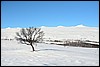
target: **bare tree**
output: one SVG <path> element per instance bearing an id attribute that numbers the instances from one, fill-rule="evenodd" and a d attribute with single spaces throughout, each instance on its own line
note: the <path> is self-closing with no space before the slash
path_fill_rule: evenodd
<path id="1" fill-rule="evenodd" d="M 16 40 L 20 41 L 20 43 L 24 44 L 31 45 L 33 51 L 35 51 L 33 44 L 36 43 L 44 41 L 43 40 L 43 38 L 44 34 L 42 30 L 41 32 L 41 28 L 38 28 L 31 27 L 27 28 L 23 28 L 19 31 L 21 32 L 16 32 L 16 36 L 17 34 L 16 38 L 15 36 Z"/>

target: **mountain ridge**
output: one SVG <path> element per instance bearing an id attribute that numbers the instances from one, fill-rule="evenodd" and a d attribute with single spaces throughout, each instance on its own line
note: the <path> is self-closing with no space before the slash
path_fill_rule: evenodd
<path id="1" fill-rule="evenodd" d="M 41 26 L 36 28 L 48 28 L 46 27 L 50 28 L 54 28 L 57 27 L 58 28 L 71 27 L 82 27 L 80 28 L 85 27 L 89 27 L 94 28 L 98 28 L 100 27 L 92 26 L 86 26 L 82 24 L 78 25 L 72 26 L 60 26 L 62 25 L 55 26 Z M 9 29 L 14 28 L 21 29 L 21 27 L 7 27 L 5 28 L 0 28 L 3 29 Z M 26 28 L 25 26 L 24 28 Z M 34 26 L 33 25 L 33 27 L 34 27 Z"/>

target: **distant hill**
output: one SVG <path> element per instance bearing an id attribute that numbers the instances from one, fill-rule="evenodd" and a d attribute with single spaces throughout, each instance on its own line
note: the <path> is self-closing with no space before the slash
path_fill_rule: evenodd
<path id="1" fill-rule="evenodd" d="M 45 35 L 44 38 L 46 39 L 50 39 L 54 40 L 54 39 L 58 40 L 71 39 L 80 39 L 87 40 L 85 39 L 95 41 L 99 41 L 99 28 L 97 27 L 90 27 L 82 25 L 76 25 L 78 26 L 73 26 L 67 27 L 63 26 L 51 27 L 41 26 L 40 28 L 44 31 Z M 10 28 L 5 28 L 1 29 L 1 39 L 8 38 L 15 39 L 13 38 L 17 35 L 15 33 L 19 31 L 20 31 L 21 28 L 17 27 L 19 28 L 12 28 L 8 27 Z"/>

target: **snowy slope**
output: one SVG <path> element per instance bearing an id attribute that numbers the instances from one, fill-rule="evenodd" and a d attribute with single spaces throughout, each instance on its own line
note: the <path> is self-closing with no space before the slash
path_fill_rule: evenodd
<path id="1" fill-rule="evenodd" d="M 49 44 L 37 44 L 37 46 L 35 46 L 35 50 L 37 51 L 33 52 L 32 51 L 32 50 L 30 46 L 26 45 L 23 44 L 23 45 L 15 41 L 16 40 L 11 41 L 5 40 L 1 40 L 1 66 L 99 66 L 99 48 L 87 48 L 79 47 L 75 47 L 65 46 L 67 47 L 51 44 L 53 45 Z"/>
<path id="2" fill-rule="evenodd" d="M 99 29 L 95 27 L 87 27 L 79 26 L 71 27 L 67 27 L 59 26 L 61 27 L 57 26 L 59 27 L 42 27 L 43 32 L 44 30 L 45 36 L 44 37 L 48 39 L 50 38 L 51 39 L 61 40 L 68 39 L 77 39 L 88 40 L 95 41 L 99 41 Z"/>
<path id="3" fill-rule="evenodd" d="M 16 32 L 19 32 L 21 28 L 3 28 L 5 29 L 1 29 L 1 39 L 6 39 L 4 38 L 11 39 L 9 38 L 14 39 L 16 35 Z"/>
<path id="4" fill-rule="evenodd" d="M 78 26 L 66 27 L 62 26 L 54 27 L 44 27 L 46 26 L 39 27 L 44 31 L 45 35 L 44 37 L 45 39 L 49 39 L 56 40 L 54 39 L 59 40 L 71 39 L 75 39 L 88 40 L 95 41 L 99 42 L 99 28 L 95 27 L 89 27 L 81 25 L 76 25 Z M 21 29 L 19 28 L 5 28 L 7 29 L 2 29 L 1 32 L 1 39 L 6 38 L 14 38 L 16 34 L 14 33 L 17 32 Z"/>

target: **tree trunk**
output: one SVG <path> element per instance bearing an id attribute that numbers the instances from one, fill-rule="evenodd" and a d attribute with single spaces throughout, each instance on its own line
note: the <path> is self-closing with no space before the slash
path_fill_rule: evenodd
<path id="1" fill-rule="evenodd" d="M 30 46 L 31 45 L 33 51 L 35 51 L 34 47 L 33 46 L 31 42 Z"/>

